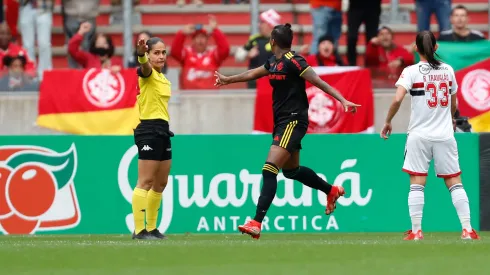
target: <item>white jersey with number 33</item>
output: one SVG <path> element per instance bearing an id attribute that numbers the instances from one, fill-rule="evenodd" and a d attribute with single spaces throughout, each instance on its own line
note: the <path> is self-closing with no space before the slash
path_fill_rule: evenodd
<path id="1" fill-rule="evenodd" d="M 411 96 L 411 115 L 408 129 L 408 133 L 417 135 L 425 139 L 433 141 L 443 141 L 454 137 L 451 109 L 451 96 L 457 92 L 458 86 L 456 82 L 454 71 L 450 65 L 443 63 L 437 68 L 433 68 L 426 62 L 421 62 L 405 68 L 396 84 L 397 87 L 403 86 Z"/>

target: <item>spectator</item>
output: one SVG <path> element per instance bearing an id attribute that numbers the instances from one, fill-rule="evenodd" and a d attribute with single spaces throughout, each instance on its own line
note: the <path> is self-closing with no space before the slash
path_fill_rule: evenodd
<path id="1" fill-rule="evenodd" d="M 339 39 L 341 34 L 342 22 L 342 0 L 310 0 L 311 12 L 313 23 L 313 39 L 310 52 L 313 54 L 316 54 L 318 49 L 318 44 L 319 38 L 325 35 L 332 36 L 334 40 L 334 44 L 337 45 Z"/>
<path id="2" fill-rule="evenodd" d="M 26 64 L 25 69 L 29 74 L 34 75 L 36 74 L 35 69 L 35 65 L 33 61 L 29 57 L 27 51 L 17 44 L 12 42 L 12 38 L 9 27 L 6 23 L 2 23 L 4 24 L 0 24 L 0 67 L 2 70 L 5 69 L 5 64 L 3 64 L 3 59 L 7 56 L 13 57 L 16 56 L 24 56 L 26 59 Z"/>
<path id="3" fill-rule="evenodd" d="M 100 0 L 62 0 L 62 5 L 63 25 L 66 37 L 67 43 L 75 35 L 76 35 L 80 27 L 81 23 L 85 22 L 89 22 L 93 26 L 88 34 L 84 38 L 82 43 L 82 47 L 85 51 L 89 51 L 90 43 L 95 35 L 96 18 L 98 14 L 98 9 L 100 4 Z M 70 68 L 78 68 L 79 66 L 77 62 L 69 55 L 68 61 Z"/>
<path id="4" fill-rule="evenodd" d="M 3 76 L 0 80 L 0 90 L 5 91 L 39 91 L 39 83 L 37 82 L 30 76 L 25 73 L 26 66 L 28 61 L 24 55 L 20 55 L 18 56 L 6 56 L 2 59 L 2 63 L 7 66 L 8 70 L 7 74 Z"/>
<path id="5" fill-rule="evenodd" d="M 185 0 L 177 0 L 177 4 L 180 8 L 181 7 L 185 6 L 187 1 Z M 201 7 L 203 3 L 202 0 L 191 0 L 193 4 L 194 4 L 199 7 L 200 5 Z"/>
<path id="6" fill-rule="evenodd" d="M 78 34 L 75 34 L 69 42 L 68 51 L 72 58 L 84 68 L 105 68 L 110 69 L 114 72 L 117 72 L 121 70 L 122 61 L 121 58 L 113 57 L 115 49 L 111 38 L 104 34 L 96 34 L 90 43 L 89 51 L 84 51 L 81 47 L 82 40 L 87 33 L 90 33 L 92 26 L 88 21 L 81 24 Z"/>
<path id="7" fill-rule="evenodd" d="M 272 31 L 275 26 L 280 24 L 280 15 L 275 10 L 271 9 L 260 14 L 259 34 L 252 35 L 244 46 L 237 49 L 235 53 L 235 59 L 237 62 L 241 62 L 248 58 L 249 62 L 248 69 L 253 69 L 262 66 L 272 55 L 270 43 L 270 36 Z M 255 81 L 251 81 L 247 83 L 249 89 L 254 89 L 256 85 Z"/>
<path id="8" fill-rule="evenodd" d="M 140 64 L 137 61 L 138 56 L 137 53 L 136 49 L 138 41 L 140 40 L 144 40 L 145 42 L 152 37 L 151 33 L 148 31 L 142 31 L 137 35 L 137 39 L 135 41 L 135 48 L 132 59 L 129 63 L 128 66 L 130 68 L 134 68 L 139 67 Z M 167 70 L 167 63 L 166 61 L 163 70 L 162 68 L 162 73 L 166 74 Z"/>
<path id="9" fill-rule="evenodd" d="M 37 35 L 37 42 L 39 53 L 39 61 L 37 67 L 37 74 L 40 80 L 42 78 L 44 70 L 52 70 L 51 30 L 52 28 L 52 13 L 54 5 L 53 0 L 20 0 L 20 29 L 22 36 L 22 44 L 26 49 L 30 57 L 34 58 L 36 57 L 35 50 L 35 39 Z"/>
<path id="10" fill-rule="evenodd" d="M 347 56 L 348 62 L 350 66 L 357 66 L 357 45 L 359 34 L 359 28 L 363 22 L 365 26 L 365 31 L 366 43 L 377 35 L 381 12 L 381 0 L 350 0 L 348 13 Z"/>
<path id="11" fill-rule="evenodd" d="M 438 40 L 441 41 L 467 42 L 470 41 L 484 40 L 485 38 L 481 32 L 474 30 L 468 29 L 468 11 L 466 7 L 462 5 L 459 5 L 452 9 L 450 20 L 452 25 L 452 28 L 453 29 L 441 32 Z"/>
<path id="12" fill-rule="evenodd" d="M 417 19 L 417 26 L 418 32 L 426 30 L 430 30 L 430 24 L 431 14 L 435 13 L 439 27 L 440 32 L 450 29 L 450 24 L 449 19 L 451 12 L 451 0 L 415 0 L 416 11 Z"/>
<path id="13" fill-rule="evenodd" d="M 211 31 L 211 35 L 216 43 L 216 47 L 208 47 L 208 33 L 201 24 L 195 25 L 188 25 L 182 30 L 177 33 L 174 38 L 171 49 L 171 56 L 177 60 L 182 65 L 181 80 L 181 87 L 184 89 L 215 89 L 214 84 L 215 84 L 214 71 L 218 70 L 223 61 L 230 55 L 230 46 L 224 34 L 218 28 L 215 16 L 209 16 L 209 27 Z M 184 47 L 186 35 L 192 35 L 192 45 Z"/>
<path id="14" fill-rule="evenodd" d="M 309 65 L 314 66 L 344 66 L 343 62 L 341 58 L 337 52 L 334 44 L 334 40 L 331 36 L 325 35 L 320 38 L 318 47 L 317 54 L 309 54 L 306 52 L 307 48 L 307 45 L 303 46 L 302 50 L 302 54 L 306 56 L 306 60 Z"/>
<path id="15" fill-rule="evenodd" d="M 109 18 L 109 24 L 112 25 L 119 25 L 123 24 L 123 11 L 122 0 L 111 0 L 111 14 Z M 133 10 L 132 14 L 133 16 L 132 21 L 132 25 L 141 25 L 142 21 L 141 14 L 138 10 Z M 140 4 L 140 0 L 133 0 L 133 8 Z"/>
<path id="16" fill-rule="evenodd" d="M 414 56 L 403 47 L 394 43 L 392 30 L 388 27 L 382 26 L 379 31 L 377 37 L 372 38 L 370 42 L 367 44 L 366 51 L 366 67 L 373 69 L 375 73 L 378 73 L 384 77 L 388 75 L 388 78 L 397 77 L 405 67 L 414 63 Z"/>

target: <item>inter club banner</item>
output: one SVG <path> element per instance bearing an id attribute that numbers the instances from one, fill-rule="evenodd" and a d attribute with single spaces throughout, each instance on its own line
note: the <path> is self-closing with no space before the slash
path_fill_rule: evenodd
<path id="1" fill-rule="evenodd" d="M 490 59 L 486 59 L 485 61 L 477 63 L 469 67 L 456 72 L 456 79 L 459 84 L 458 101 L 458 107 L 462 116 L 466 116 L 470 117 L 469 121 L 474 131 L 479 132 L 490 132 Z"/>
<path id="2" fill-rule="evenodd" d="M 137 76 L 134 70 L 124 70 L 118 73 L 113 73 L 108 69 L 93 69 L 86 70 L 54 70 L 45 73 L 40 89 L 37 124 L 43 127 L 67 133 L 92 135 L 109 135 L 130 134 L 139 121 L 136 102 L 137 90 Z"/>
<path id="3" fill-rule="evenodd" d="M 321 78 L 339 91 L 348 100 L 362 105 L 356 114 L 349 113 L 345 113 L 341 104 L 336 100 L 319 89 L 307 82 L 307 94 L 309 102 L 309 133 L 349 133 L 374 132 L 374 104 L 370 73 L 367 69 L 363 69 L 356 67 L 316 67 L 315 70 Z M 267 78 L 260 78 L 257 83 L 257 90 L 255 107 L 254 132 L 272 133 L 273 128 L 272 95 L 272 89 Z"/>

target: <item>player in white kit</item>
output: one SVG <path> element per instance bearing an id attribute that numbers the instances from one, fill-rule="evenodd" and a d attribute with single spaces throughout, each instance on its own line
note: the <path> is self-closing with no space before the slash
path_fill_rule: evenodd
<path id="1" fill-rule="evenodd" d="M 395 98 L 390 108 L 381 134 L 382 138 L 387 139 L 391 133 L 392 129 L 391 121 L 399 109 L 406 92 L 411 94 L 411 114 L 406 144 L 404 164 L 402 170 L 410 175 L 410 190 L 408 198 L 409 211 L 413 229 L 408 231 L 405 240 L 418 240 L 423 239 L 421 224 L 424 202 L 424 192 L 430 161 L 434 158 L 434 165 L 437 176 L 443 178 L 450 193 L 463 229 L 461 239 L 479 239 L 478 235 L 471 226 L 469 201 L 461 180 L 457 146 L 454 134 L 453 117 L 457 108 L 456 95 L 458 88 L 453 68 L 449 65 L 441 62 L 434 57 L 437 49 L 435 36 L 428 30 L 417 34 L 414 47 L 420 56 L 420 62 L 416 64 L 405 68 L 396 84 L 397 88 Z"/>

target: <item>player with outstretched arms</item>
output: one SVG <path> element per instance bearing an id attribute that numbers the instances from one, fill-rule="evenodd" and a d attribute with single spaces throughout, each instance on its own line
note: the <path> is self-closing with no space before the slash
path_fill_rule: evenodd
<path id="1" fill-rule="evenodd" d="M 273 106 L 274 120 L 273 141 L 267 158 L 262 170 L 263 183 L 256 210 L 254 219 L 238 227 L 239 231 L 256 239 L 260 238 L 263 220 L 276 195 L 277 187 L 277 175 L 281 169 L 286 178 L 296 180 L 311 188 L 324 192 L 327 197 L 327 202 L 325 214 L 330 215 L 335 210 L 337 198 L 346 194 L 342 186 L 333 186 L 318 176 L 312 169 L 300 165 L 300 158 L 301 142 L 308 130 L 308 102 L 306 92 L 306 80 L 312 84 L 342 103 L 346 112 L 355 112 L 360 105 L 348 101 L 335 89 L 323 81 L 308 64 L 303 57 L 291 51 L 293 36 L 291 25 L 287 24 L 275 26 L 271 34 L 270 42 L 273 56 L 262 66 L 237 75 L 225 76 L 216 71 L 216 86 L 221 86 L 239 82 L 245 82 L 268 76 L 270 83 L 273 88 Z"/>
<path id="2" fill-rule="evenodd" d="M 388 139 L 392 129 L 391 121 L 399 109 L 405 95 L 409 92 L 411 96 L 411 113 L 406 144 L 404 164 L 402 170 L 410 175 L 410 190 L 408 198 L 409 212 L 412 224 L 412 230 L 407 231 L 405 240 L 418 240 L 423 239 L 421 223 L 424 203 L 424 192 L 430 161 L 434 159 L 435 169 L 437 176 L 444 179 L 462 226 L 462 239 L 480 239 L 471 225 L 469 200 L 462 184 L 457 145 L 454 135 L 453 117 L 457 108 L 456 93 L 458 88 L 453 68 L 449 65 L 441 62 L 435 58 L 437 47 L 436 40 L 433 34 L 427 30 L 417 34 L 416 38 L 415 49 L 420 56 L 420 62 L 416 64 L 405 68 L 396 84 L 397 89 L 394 101 L 391 105 L 381 134 L 381 138 Z"/>

